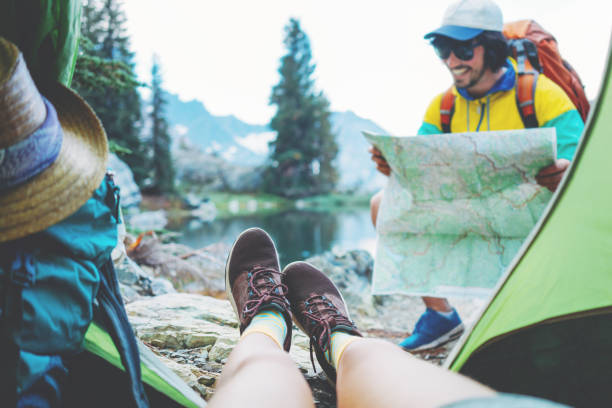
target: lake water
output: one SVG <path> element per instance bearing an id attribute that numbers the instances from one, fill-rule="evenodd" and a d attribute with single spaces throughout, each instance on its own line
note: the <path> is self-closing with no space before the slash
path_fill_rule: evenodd
<path id="1" fill-rule="evenodd" d="M 221 242 L 231 245 L 239 234 L 244 230 L 251 227 L 260 227 L 269 233 L 275 242 L 283 266 L 293 261 L 301 260 L 326 251 L 337 250 L 366 249 L 373 255 L 375 247 L 375 230 L 371 223 L 368 208 L 341 211 L 321 212 L 294 210 L 279 213 L 263 215 L 256 215 L 216 220 L 204 223 L 193 220 L 184 225 L 181 230 L 182 234 L 178 241 L 183 244 L 198 249 L 214 243 Z"/>
<path id="2" fill-rule="evenodd" d="M 309 257 L 335 248 L 341 250 L 364 249 L 373 255 L 375 251 L 376 234 L 370 220 L 369 208 L 362 209 L 330 212 L 318 212 L 294 210 L 276 214 L 246 216 L 203 223 L 194 220 L 182 226 L 179 242 L 197 249 L 219 242 L 232 245 L 237 236 L 244 230 L 251 227 L 261 227 L 273 237 L 278 250 L 282 267 L 293 261 L 305 259 Z M 473 323 L 482 304 L 482 298 L 452 298 L 451 302 L 461 315 L 465 323 Z M 423 309 L 420 297 L 411 297 L 414 305 L 406 311 L 406 327 L 408 331 L 418 318 Z"/>

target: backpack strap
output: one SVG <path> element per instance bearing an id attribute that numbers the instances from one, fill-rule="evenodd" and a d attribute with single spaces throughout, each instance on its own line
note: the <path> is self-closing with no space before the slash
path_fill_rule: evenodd
<path id="1" fill-rule="evenodd" d="M 536 116 L 534 99 L 537 82 L 541 68 L 538 59 L 537 50 L 534 43 L 526 39 L 513 39 L 508 42 L 513 56 L 517 62 L 517 70 L 518 78 L 516 86 L 516 101 L 518 110 L 525 128 L 538 128 L 539 124 Z M 441 128 L 443 133 L 450 133 L 450 125 L 454 111 L 456 96 L 452 91 L 452 87 L 446 91 L 442 97 L 440 109 Z"/>
<path id="2" fill-rule="evenodd" d="M 133 399 L 134 406 L 140 408 L 150 407 L 148 401 L 141 378 L 140 356 L 133 330 L 128 320 L 126 312 L 122 302 L 117 278 L 112 259 L 109 259 L 100 269 L 100 288 L 97 297 L 99 305 L 95 312 L 99 320 L 103 322 L 118 351 L 129 380 L 129 385 Z"/>
<path id="3" fill-rule="evenodd" d="M 450 126 L 453 114 L 454 114 L 454 107 L 456 96 L 452 91 L 452 87 L 446 91 L 442 97 L 441 101 L 440 112 L 441 125 L 443 133 L 450 133 Z"/>
<path id="4" fill-rule="evenodd" d="M 119 353 L 124 368 L 128 376 L 130 389 L 135 407 L 142 408 L 150 407 L 141 378 L 140 355 L 132 327 L 129 322 L 123 303 L 117 277 L 112 258 L 109 257 L 100 269 L 100 286 L 97 296 L 98 305 L 94 311 L 97 320 L 102 322 L 110 335 Z M 113 178 L 114 174 L 109 171 L 106 175 L 105 181 L 109 187 L 104 202 L 111 210 L 117 222 L 121 221 L 119 213 L 120 203 L 119 187 L 115 185 Z"/>
<path id="5" fill-rule="evenodd" d="M 7 261 L 4 294 L 5 301 L 0 310 L 0 359 L 2 363 L 0 370 L 0 393 L 6 406 L 17 406 L 17 375 L 20 352 L 19 347 L 12 335 L 14 328 L 21 327 L 22 311 L 23 305 L 22 292 L 24 288 L 31 287 L 35 282 L 35 271 L 31 257 L 19 245 L 19 240 L 6 245 L 0 250 L 0 255 Z"/>
<path id="6" fill-rule="evenodd" d="M 13 407 L 17 405 L 17 369 L 19 361 L 19 347 L 10 339 L 9 334 L 5 328 L 0 335 L 0 357 L 2 360 L 2 367 L 0 370 L 0 395 L 2 395 L 3 403 L 7 406 Z"/>
<path id="7" fill-rule="evenodd" d="M 516 87 L 516 99 L 519 112 L 525 128 L 535 128 L 539 127 L 538 121 L 536 116 L 534 99 L 537 81 L 540 67 L 534 68 L 532 61 L 534 57 L 533 51 L 537 61 L 537 52 L 534 45 L 529 40 L 523 39 L 510 40 L 510 46 L 517 63 L 517 71 L 518 77 Z"/>
<path id="8" fill-rule="evenodd" d="M 536 115 L 535 110 L 534 98 L 536 85 L 539 74 L 536 72 L 534 73 L 519 74 L 516 90 L 516 96 L 518 109 L 525 128 L 537 128 L 539 125 Z"/>

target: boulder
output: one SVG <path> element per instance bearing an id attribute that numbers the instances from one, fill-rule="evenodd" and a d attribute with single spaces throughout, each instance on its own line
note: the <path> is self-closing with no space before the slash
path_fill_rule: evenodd
<path id="1" fill-rule="evenodd" d="M 109 161 L 108 166 L 114 173 L 114 180 L 116 184 L 120 188 L 121 200 L 121 206 L 126 208 L 131 207 L 136 207 L 140 204 L 142 197 L 138 185 L 135 183 L 132 171 L 127 164 L 118 158 L 115 154 L 111 153 L 109 156 Z"/>
<path id="2" fill-rule="evenodd" d="M 184 292 L 217 295 L 224 292 L 225 285 L 224 276 L 224 270 L 225 260 L 230 248 L 226 245 L 212 245 L 208 247 L 196 250 L 181 244 L 172 243 L 164 244 L 156 236 L 144 236 L 140 243 L 128 252 L 129 256 L 140 265 L 150 267 L 154 277 L 159 277 L 169 280 L 177 290 Z"/>
<path id="3" fill-rule="evenodd" d="M 172 359 L 174 363 L 168 365 L 191 386 L 208 399 L 214 392 L 213 385 L 231 351 L 239 339 L 238 322 L 229 301 L 195 294 L 175 293 L 141 299 L 126 305 L 128 316 L 136 335 L 157 353 Z M 309 339 L 296 328 L 293 335 L 293 343 L 290 354 L 302 372 L 309 378 L 317 379 L 310 362 Z M 322 370 L 317 365 L 317 372 Z"/>

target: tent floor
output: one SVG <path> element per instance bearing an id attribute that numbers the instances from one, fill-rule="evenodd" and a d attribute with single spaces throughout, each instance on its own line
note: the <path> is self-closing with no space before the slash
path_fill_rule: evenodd
<path id="1" fill-rule="evenodd" d="M 97 356 L 88 352 L 82 352 L 76 356 L 64 359 L 69 371 L 68 379 L 63 389 L 63 407 L 120 407 L 133 406 L 132 398 L 126 373 Z M 181 407 L 176 402 L 146 384 L 145 389 L 151 407 Z"/>
<path id="2" fill-rule="evenodd" d="M 553 322 L 526 328 L 492 342 L 475 351 L 461 369 L 460 372 L 499 391 L 531 395 L 579 407 L 595 407 L 612 406 L 612 393 L 610 389 L 612 382 L 612 313 L 594 315 Z"/>

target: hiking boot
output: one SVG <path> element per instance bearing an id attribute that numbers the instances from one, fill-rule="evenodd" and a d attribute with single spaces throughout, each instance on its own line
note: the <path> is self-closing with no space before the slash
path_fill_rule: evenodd
<path id="1" fill-rule="evenodd" d="M 339 291 L 329 278 L 312 265 L 305 262 L 294 262 L 285 267 L 282 278 L 288 289 L 288 296 L 295 323 L 310 339 L 310 357 L 314 370 L 313 348 L 319 364 L 331 382 L 336 383 L 336 369 L 326 360 L 325 353 L 331 352 L 331 332 L 340 329 L 352 335 L 361 336 L 355 325 L 350 319 L 345 303 Z"/>
<path id="2" fill-rule="evenodd" d="M 412 335 L 402 341 L 399 345 L 407 351 L 421 351 L 438 347 L 458 338 L 464 332 L 464 326 L 459 316 L 453 307 L 452 314 L 448 317 L 428 307 L 425 312 L 419 319 L 416 324 Z"/>
<path id="3" fill-rule="evenodd" d="M 241 233 L 234 243 L 227 260 L 225 274 L 227 296 L 240 321 L 240 334 L 244 331 L 255 315 L 265 308 L 273 308 L 278 310 L 284 317 L 287 327 L 287 332 L 283 346 L 285 350 L 289 351 L 291 342 L 292 322 L 288 300 L 286 299 L 287 288 L 281 281 L 281 275 L 278 256 L 274 243 L 266 232 L 258 228 L 251 228 Z"/>

